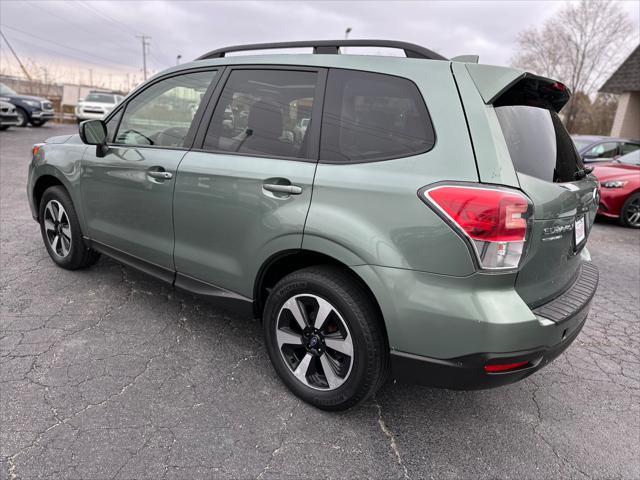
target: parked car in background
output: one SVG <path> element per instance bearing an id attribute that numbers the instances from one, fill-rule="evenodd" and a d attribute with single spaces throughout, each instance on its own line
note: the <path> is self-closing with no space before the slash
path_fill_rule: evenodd
<path id="1" fill-rule="evenodd" d="M 94 119 L 102 119 L 122 100 L 123 96 L 117 93 L 107 92 L 92 91 L 84 99 L 80 99 L 75 109 L 75 113 L 78 123 L 85 120 Z"/>
<path id="2" fill-rule="evenodd" d="M 640 149 L 640 140 L 627 139 L 603 136 L 577 135 L 573 135 L 572 138 L 576 147 L 584 162 L 588 163 L 595 162 L 607 162 L 634 151 Z"/>
<path id="3" fill-rule="evenodd" d="M 18 117 L 18 122 L 17 126 L 22 127 L 26 127 L 29 123 L 35 127 L 40 127 L 55 116 L 52 102 L 45 98 L 35 96 L 23 95 L 19 94 L 4 84 L 0 82 L 0 100 L 8 102 L 15 106 Z"/>
<path id="4" fill-rule="evenodd" d="M 571 93 L 561 83 L 516 69 L 449 60 L 425 48 L 404 42 L 338 40 L 245 46 L 218 50 L 159 74 L 142 84 L 104 119 L 82 122 L 79 135 L 57 136 L 33 147 L 27 190 L 32 213 L 52 262 L 69 271 L 91 266 L 101 253 L 156 276 L 170 285 L 204 295 L 263 320 L 261 340 L 278 374 L 295 395 L 322 409 L 346 409 L 372 396 L 391 374 L 395 379 L 454 389 L 490 388 L 521 380 L 551 362 L 571 344 L 584 326 L 599 280 L 586 247 L 597 208 L 597 180 L 583 164 L 558 115 Z M 339 55 L 339 46 L 380 46 L 403 49 L 407 57 Z M 226 56 L 235 50 L 311 47 L 320 54 Z M 290 134 L 292 126 L 308 118 L 302 139 Z"/>
<path id="5" fill-rule="evenodd" d="M 601 183 L 601 196 L 597 213 L 604 216 L 617 218 L 622 225 L 634 228 L 640 228 L 640 150 L 636 150 L 630 153 L 620 157 L 616 161 L 609 163 L 604 163 L 596 165 L 593 172 Z"/>
<path id="6" fill-rule="evenodd" d="M 14 105 L 8 102 L 4 101 L 0 101 L 0 130 L 6 130 L 11 126 L 15 126 L 19 124 L 19 119 L 15 109 Z"/>

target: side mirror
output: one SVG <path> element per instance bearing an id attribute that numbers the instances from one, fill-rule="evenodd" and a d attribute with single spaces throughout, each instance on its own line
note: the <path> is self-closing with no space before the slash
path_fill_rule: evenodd
<path id="1" fill-rule="evenodd" d="M 96 157 L 104 157 L 108 149 L 107 142 L 107 130 L 106 125 L 103 120 L 88 120 L 81 123 L 79 127 L 79 132 L 82 142 L 89 145 L 96 145 Z"/>

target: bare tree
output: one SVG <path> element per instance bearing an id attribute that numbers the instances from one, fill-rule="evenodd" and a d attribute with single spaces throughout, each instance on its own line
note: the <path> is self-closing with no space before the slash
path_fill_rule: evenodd
<path id="1" fill-rule="evenodd" d="M 593 95 L 597 89 L 616 68 L 638 41 L 638 35 L 632 36 L 633 28 L 630 20 L 617 3 L 611 0 L 581 0 L 577 3 L 568 3 L 552 18 L 546 21 L 540 29 L 536 28 L 526 30 L 518 36 L 518 52 L 512 60 L 513 65 L 544 76 L 556 79 L 566 84 L 573 93 L 581 92 L 587 95 Z M 571 101 L 564 111 L 565 123 L 569 131 L 573 130 L 576 116 L 579 112 L 578 102 Z"/>

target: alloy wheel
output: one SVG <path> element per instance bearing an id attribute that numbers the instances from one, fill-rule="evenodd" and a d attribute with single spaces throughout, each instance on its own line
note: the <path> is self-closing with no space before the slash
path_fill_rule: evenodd
<path id="1" fill-rule="evenodd" d="M 46 206 L 45 209 L 43 222 L 47 240 L 52 251 L 60 258 L 65 258 L 70 252 L 72 243 L 71 228 L 68 215 L 61 203 L 56 200 L 50 200 Z"/>
<path id="2" fill-rule="evenodd" d="M 335 307 L 322 297 L 310 294 L 301 294 L 289 298 L 280 309 L 276 323 L 276 338 L 279 351 L 284 361 L 296 379 L 308 387 L 319 390 L 328 391 L 337 389 L 347 380 L 352 369 L 354 356 L 354 347 L 351 334 L 343 318 Z"/>
<path id="3" fill-rule="evenodd" d="M 640 197 L 630 202 L 630 204 L 626 208 L 624 213 L 627 223 L 631 226 L 636 227 L 640 227 Z"/>

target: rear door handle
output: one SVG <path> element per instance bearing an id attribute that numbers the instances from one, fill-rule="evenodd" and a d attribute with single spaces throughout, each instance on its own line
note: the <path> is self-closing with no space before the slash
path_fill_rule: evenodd
<path id="1" fill-rule="evenodd" d="M 172 178 L 173 174 L 169 172 L 163 170 L 157 171 L 159 170 L 151 170 L 146 173 L 151 177 L 157 179 L 168 180 Z"/>
<path id="2" fill-rule="evenodd" d="M 268 184 L 263 184 L 263 188 L 268 191 L 272 192 L 289 194 L 298 195 L 302 193 L 302 187 L 295 185 Z"/>

